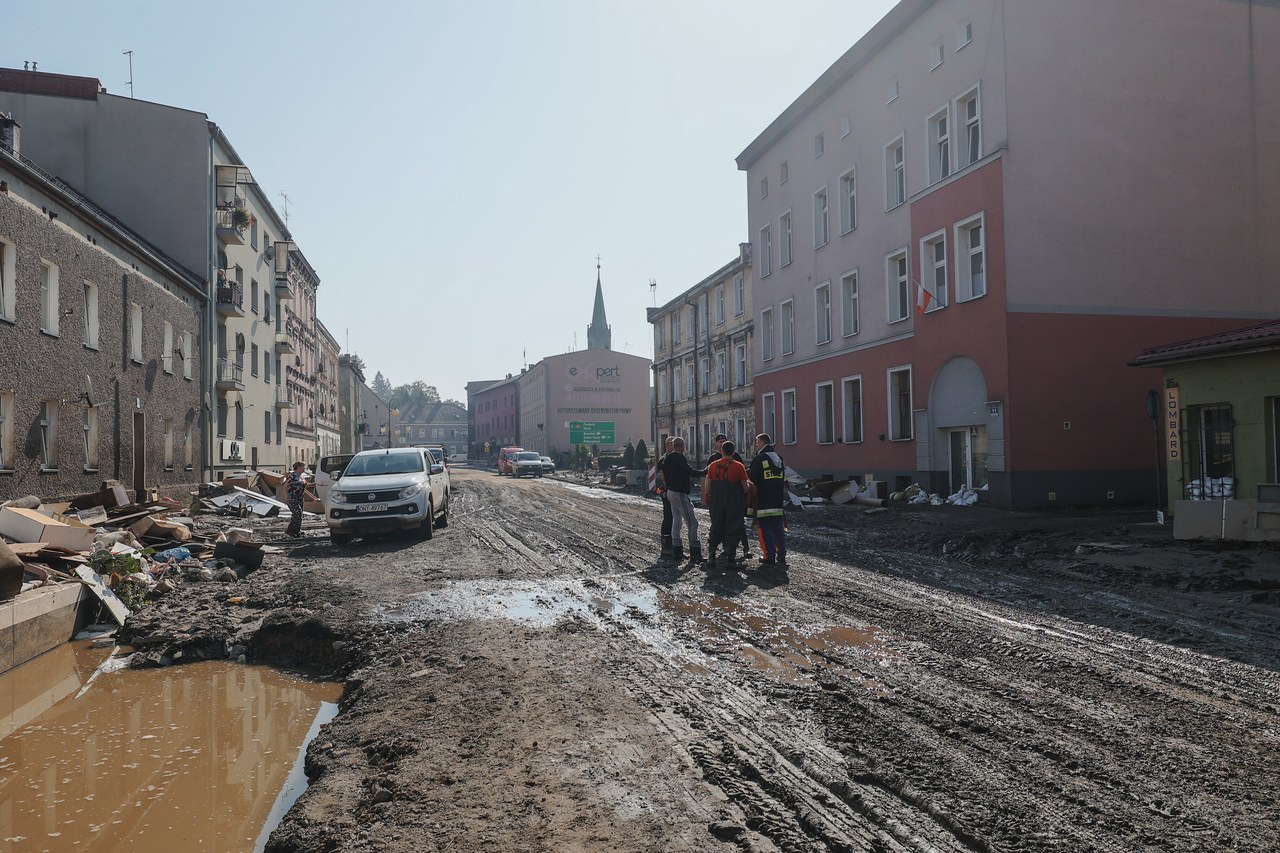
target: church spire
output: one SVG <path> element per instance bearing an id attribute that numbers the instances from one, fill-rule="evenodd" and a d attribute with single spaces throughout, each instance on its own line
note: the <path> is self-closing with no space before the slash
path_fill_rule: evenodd
<path id="1" fill-rule="evenodd" d="M 606 319 L 600 275 L 600 259 L 597 255 L 597 280 L 592 321 L 587 328 L 587 349 L 611 349 L 611 332 Z"/>

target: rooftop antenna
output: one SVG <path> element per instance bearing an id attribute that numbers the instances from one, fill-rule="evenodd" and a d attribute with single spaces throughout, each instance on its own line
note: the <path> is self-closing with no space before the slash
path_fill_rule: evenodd
<path id="1" fill-rule="evenodd" d="M 649 286 L 651 293 L 651 300 L 653 304 L 653 307 L 656 307 L 656 290 L 657 284 L 656 279 L 651 277 L 649 281 Z"/>
<path id="2" fill-rule="evenodd" d="M 279 194 L 283 200 L 283 215 L 286 228 L 288 227 L 289 217 L 289 208 L 290 200 L 288 196 L 283 190 Z"/>
<path id="3" fill-rule="evenodd" d="M 134 87 L 132 67 L 132 60 L 133 50 L 123 50 L 122 54 L 128 56 L 129 74 L 128 84 L 130 92 L 130 98 L 134 99 Z"/>

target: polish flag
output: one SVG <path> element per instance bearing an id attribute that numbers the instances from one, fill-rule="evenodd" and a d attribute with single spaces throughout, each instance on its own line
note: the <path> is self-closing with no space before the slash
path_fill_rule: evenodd
<path id="1" fill-rule="evenodd" d="M 918 314 L 924 314 L 934 300 L 934 296 L 922 283 L 918 283 L 918 294 L 916 308 Z"/>

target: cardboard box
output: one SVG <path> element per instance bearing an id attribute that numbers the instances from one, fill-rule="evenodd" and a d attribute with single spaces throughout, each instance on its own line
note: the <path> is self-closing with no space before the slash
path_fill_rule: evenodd
<path id="1" fill-rule="evenodd" d="M 96 529 L 67 516 L 49 516 L 35 510 L 9 507 L 0 508 L 0 533 L 19 542 L 29 543 L 42 542 L 67 548 L 76 551 L 84 551 L 92 548 Z"/>

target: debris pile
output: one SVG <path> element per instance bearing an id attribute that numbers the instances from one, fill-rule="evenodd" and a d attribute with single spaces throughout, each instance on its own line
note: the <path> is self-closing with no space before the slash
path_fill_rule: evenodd
<path id="1" fill-rule="evenodd" d="M 267 472 L 242 472 L 219 483 L 204 484 L 187 507 L 169 498 L 150 500 L 154 493 L 132 501 L 128 491 L 117 481 L 106 480 L 99 491 L 58 502 L 46 502 L 32 495 L 0 503 L 0 601 L 10 600 L 28 591 L 59 584 L 84 584 L 101 600 L 100 619 L 106 613 L 118 626 L 149 599 L 169 593 L 183 582 L 236 582 L 261 565 L 265 554 L 278 550 L 254 539 L 253 530 L 240 519 L 273 516 L 288 506 L 257 489 L 270 489 L 273 484 Z"/>

